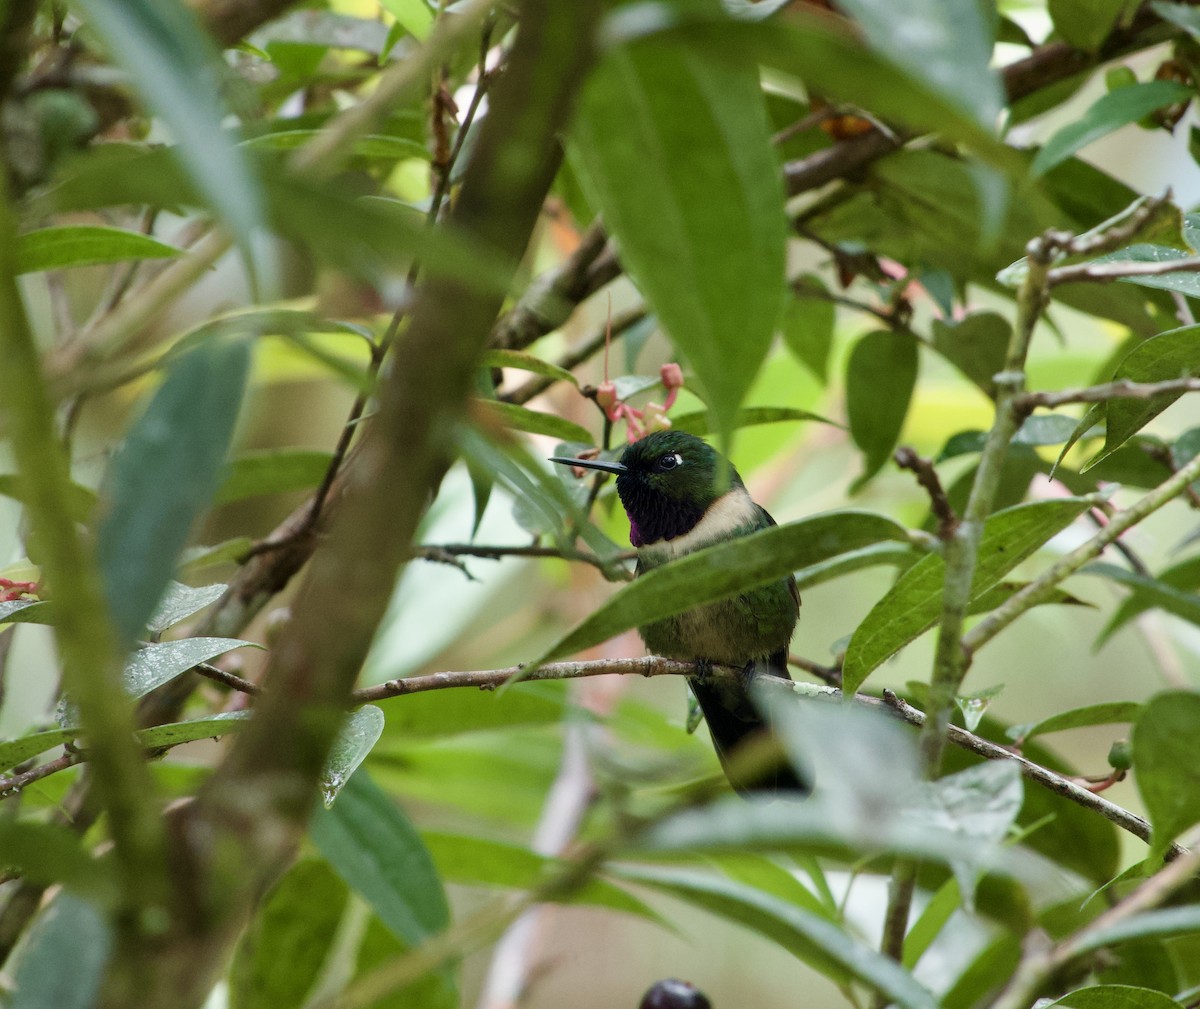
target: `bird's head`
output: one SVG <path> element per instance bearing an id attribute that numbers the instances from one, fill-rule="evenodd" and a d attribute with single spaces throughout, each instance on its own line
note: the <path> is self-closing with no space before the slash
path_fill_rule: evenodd
<path id="1" fill-rule="evenodd" d="M 691 531 L 712 503 L 732 489 L 743 487 L 739 474 L 716 450 L 694 435 L 672 430 L 664 430 L 651 433 L 628 446 L 617 463 L 594 460 L 554 457 L 552 462 L 615 473 L 617 491 L 631 523 L 630 538 L 635 547 L 672 539 Z"/>

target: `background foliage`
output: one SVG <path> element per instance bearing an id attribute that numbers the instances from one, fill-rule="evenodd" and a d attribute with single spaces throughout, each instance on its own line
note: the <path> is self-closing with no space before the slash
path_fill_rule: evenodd
<path id="1" fill-rule="evenodd" d="M 656 978 L 688 975 L 717 1005 L 1030 1006 L 1040 997 L 1080 1009 L 1195 1005 L 1200 994 L 1198 655 L 1200 428 L 1188 393 L 1200 390 L 1195 99 L 1200 10 L 1188 3 L 876 0 L 628 3 L 214 0 L 10 0 L 0 6 L 0 405 L 4 566 L 0 588 L 0 1001 L 9 1006 L 633 1006 Z M 804 597 L 791 690 L 762 694 L 788 758 L 813 769 L 818 790 L 808 801 L 748 802 L 729 793 L 702 731 L 689 735 L 680 664 L 642 656 L 636 624 L 794 571 Z M 780 526 L 675 563 L 632 585 L 626 523 L 609 482 L 551 471 L 544 456 L 589 449 L 615 456 L 629 437 L 667 423 L 716 439 Z"/>

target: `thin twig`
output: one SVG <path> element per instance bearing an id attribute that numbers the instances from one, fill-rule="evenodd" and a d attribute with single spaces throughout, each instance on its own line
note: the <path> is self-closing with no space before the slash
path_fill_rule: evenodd
<path id="1" fill-rule="evenodd" d="M 471 544 L 446 544 L 441 545 L 421 545 L 414 548 L 414 555 L 425 559 L 440 560 L 446 557 L 472 556 L 484 559 L 497 560 L 507 557 L 553 558 L 569 561 L 577 561 L 589 564 L 607 575 L 620 571 L 619 580 L 629 580 L 633 575 L 620 566 L 621 562 L 636 559 L 636 551 L 623 551 L 606 560 L 590 552 L 567 548 L 540 546 L 495 546 Z"/>
<path id="2" fill-rule="evenodd" d="M 928 459 L 921 457 L 911 446 L 901 446 L 894 453 L 894 460 L 900 468 L 912 471 L 918 482 L 926 491 L 930 498 L 931 508 L 938 521 L 938 538 L 945 542 L 954 535 L 959 521 L 948 499 L 932 462 Z"/>
<path id="3" fill-rule="evenodd" d="M 192 668 L 197 674 L 237 691 L 253 696 L 259 696 L 263 692 L 261 686 L 238 675 L 208 663 L 200 663 Z"/>
<path id="4" fill-rule="evenodd" d="M 1103 402 L 1113 399 L 1148 399 L 1162 395 L 1200 391 L 1200 378 L 1184 377 L 1152 383 L 1141 383 L 1123 379 L 1099 385 L 1064 390 L 1056 392 L 1044 391 L 1026 393 L 1018 398 L 1017 407 L 1027 413 L 1038 407 L 1052 408 L 1073 403 Z"/>
<path id="5" fill-rule="evenodd" d="M 6 798 L 14 795 L 35 782 L 80 763 L 86 759 L 86 754 L 80 751 L 70 750 L 59 757 L 19 774 L 6 778 L 0 778 L 0 798 Z"/>
<path id="6" fill-rule="evenodd" d="M 1200 257 L 1189 257 L 1180 259 L 1155 262 L 1130 262 L 1084 263 L 1061 266 L 1050 270 L 1047 281 L 1051 287 L 1066 283 L 1090 282 L 1095 283 L 1106 283 L 1124 279 L 1140 277 L 1154 277 L 1177 273 L 1189 273 L 1200 272 Z"/>

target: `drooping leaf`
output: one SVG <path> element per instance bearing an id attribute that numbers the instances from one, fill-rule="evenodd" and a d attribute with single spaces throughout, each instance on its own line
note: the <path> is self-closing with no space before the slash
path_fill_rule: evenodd
<path id="1" fill-rule="evenodd" d="M 411 948 L 445 928 L 449 921 L 449 911 L 442 885 L 428 851 L 411 823 L 394 801 L 364 773 L 357 773 L 347 782 L 334 806 L 317 810 L 311 823 L 310 836 L 321 853 L 342 879 L 368 902 L 385 925 L 406 948 Z M 443 969 L 436 972 L 441 988 L 451 995 L 457 991 L 452 970 Z"/>
<path id="2" fill-rule="evenodd" d="M 367 703 L 350 714 L 339 732 L 322 772 L 320 786 L 325 808 L 330 808 L 343 788 L 368 755 L 382 734 L 386 722 L 382 709 Z"/>
<path id="3" fill-rule="evenodd" d="M 492 349 L 485 352 L 480 359 L 480 366 L 487 368 L 511 368 L 531 372 L 578 386 L 578 380 L 571 372 L 559 366 L 528 353 L 504 349 Z"/>
<path id="4" fill-rule="evenodd" d="M 498 424 L 526 432 L 550 436 L 562 441 L 589 444 L 594 440 L 592 434 L 584 427 L 557 415 L 531 410 L 519 405 L 491 400 L 479 400 L 476 406 L 485 417 L 489 415 Z"/>
<path id="5" fill-rule="evenodd" d="M 990 312 L 975 312 L 951 324 L 935 319 L 932 325 L 933 346 L 936 351 L 952 363 L 987 394 L 992 395 L 994 391 L 993 376 L 1003 370 L 1011 326 L 1003 316 Z"/>
<path id="6" fill-rule="evenodd" d="M 79 0 L 89 23 L 132 79 L 148 106 L 165 121 L 173 135 L 182 167 L 236 237 L 254 269 L 253 250 L 265 226 L 267 216 L 261 183 L 254 168 L 221 125 L 225 113 L 220 101 L 225 68 L 192 10 L 178 0 Z"/>
<path id="7" fill-rule="evenodd" d="M 244 453 L 230 460 L 226 466 L 213 500 L 216 506 L 252 497 L 313 488 L 321 483 L 332 460 L 330 452 L 300 449 L 275 449 Z"/>
<path id="8" fill-rule="evenodd" d="M 877 330 L 861 338 L 851 352 L 846 375 L 846 402 L 851 435 L 864 454 L 864 473 L 851 485 L 851 493 L 856 492 L 887 463 L 899 440 L 917 377 L 918 359 L 916 342 L 908 335 Z"/>
<path id="9" fill-rule="evenodd" d="M 1163 106 L 1190 100 L 1193 94 L 1190 88 L 1172 81 L 1158 80 L 1131 85 L 1114 90 L 1097 99 L 1083 115 L 1060 128 L 1041 149 L 1030 166 L 1030 173 L 1036 176 L 1044 174 L 1088 145 L 1121 127 L 1134 123 Z"/>
<path id="10" fill-rule="evenodd" d="M 125 688 L 132 698 L 141 697 L 201 663 L 206 662 L 233 649 L 249 646 L 258 647 L 255 643 L 243 640 L 212 637 L 196 637 L 150 644 L 134 652 L 123 669 L 122 680 Z"/>
<path id="11" fill-rule="evenodd" d="M 134 424 L 106 474 L 97 539 L 97 554 L 112 618 L 123 639 L 131 643 L 154 613 L 196 516 L 210 501 L 229 447 L 243 395 L 250 357 L 246 340 L 209 340 L 179 358 L 140 418 Z"/>
<path id="12" fill-rule="evenodd" d="M 217 600 L 225 593 L 227 586 L 219 583 L 205 586 L 193 587 L 173 581 L 169 583 L 147 625 L 147 630 L 152 634 L 157 634 L 179 623 Z"/>
<path id="13" fill-rule="evenodd" d="M 1118 628 L 1141 612 L 1152 607 L 1158 607 L 1193 624 L 1200 624 L 1200 599 L 1194 591 L 1199 574 L 1200 560 L 1193 558 L 1168 570 L 1163 577 L 1155 578 L 1115 565 L 1102 562 L 1092 563 L 1083 568 L 1080 573 L 1098 575 L 1129 586 L 1134 590 L 1101 632 L 1096 641 L 1097 649 Z M 1168 573 L 1172 581 L 1165 580 Z"/>
<path id="14" fill-rule="evenodd" d="M 783 304 L 786 221 L 782 190 L 754 60 L 736 57 L 715 61 L 677 35 L 667 33 L 610 50 L 590 76 L 580 100 L 570 145 L 587 191 L 620 244 L 624 262 L 677 347 L 685 354 L 704 389 L 719 430 L 732 432 L 734 415 L 768 350 Z"/>
<path id="15" fill-rule="evenodd" d="M 114 936 L 107 919 L 92 903 L 64 892 L 60 894 L 40 912 L 21 947 L 13 969 L 12 990 L 7 1009 L 92 1009 L 96 1002 L 103 973 L 114 944 Z M 64 969 L 64 953 L 70 951 L 70 969 Z"/>
<path id="16" fill-rule="evenodd" d="M 829 359 L 834 333 L 836 318 L 836 310 L 833 302 L 825 298 L 805 296 L 793 291 L 786 304 L 782 325 L 782 333 L 785 344 L 797 359 L 806 366 L 823 385 L 827 381 Z M 813 274 L 800 279 L 805 287 L 824 291 L 824 283 Z"/>
<path id="17" fill-rule="evenodd" d="M 54 729 L 30 734 L 0 743 L 0 770 L 6 770 L 49 750 L 61 745 L 73 739 L 78 733 L 78 729 Z"/>
<path id="18" fill-rule="evenodd" d="M 761 585 L 830 558 L 884 540 L 907 542 L 907 530 L 883 516 L 859 511 L 834 512 L 782 526 L 765 529 L 748 536 L 700 550 L 651 571 L 625 587 L 538 660 L 540 664 L 600 643 L 623 631 Z"/>
<path id="19" fill-rule="evenodd" d="M 847 692 L 857 690 L 869 674 L 891 655 L 932 626 L 941 610 L 945 565 L 942 556 L 930 553 L 906 571 L 888 593 L 878 602 L 855 632 L 846 653 L 843 670 L 843 679 Z M 1076 497 L 1021 505 L 996 513 L 987 519 L 979 548 L 971 595 L 975 598 L 987 591 L 1006 574 L 1090 507 L 1091 502 Z"/>
<path id="20" fill-rule="evenodd" d="M 119 262 L 136 259 L 167 258 L 178 255 L 179 249 L 144 234 L 106 226 L 81 225 L 44 228 L 18 236 L 16 251 L 17 273 L 24 273 Z"/>
<path id="21" fill-rule="evenodd" d="M 307 858 L 294 865 L 273 888 L 237 945 L 229 976 L 229 1004 L 232 1009 L 271 1009 L 275 1007 L 303 1005 L 320 977 L 346 911 L 349 888 L 322 859 Z"/>
<path id="22" fill-rule="evenodd" d="M 1132 738 L 1136 781 L 1152 826 L 1152 853 L 1160 856 L 1177 836 L 1200 819 L 1200 754 L 1194 744 L 1200 729 L 1200 695 L 1186 691 L 1167 691 L 1157 695 L 1148 702 L 1134 726 Z"/>

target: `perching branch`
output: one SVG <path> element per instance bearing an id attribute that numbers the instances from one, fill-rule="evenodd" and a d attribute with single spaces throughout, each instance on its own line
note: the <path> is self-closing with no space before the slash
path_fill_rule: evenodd
<path id="1" fill-rule="evenodd" d="M 1180 378 L 1154 383 L 1141 383 L 1123 379 L 1100 385 L 1063 390 L 1057 392 L 1045 391 L 1025 393 L 1017 400 L 1017 407 L 1026 414 L 1039 407 L 1052 408 L 1073 403 L 1101 402 L 1113 399 L 1148 399 L 1161 395 L 1200 391 L 1200 378 Z"/>
<path id="2" fill-rule="evenodd" d="M 1200 257 L 1191 257 L 1182 259 L 1152 262 L 1081 263 L 1054 268 L 1049 272 L 1048 283 L 1051 287 L 1066 283 L 1088 282 L 1105 283 L 1136 277 L 1155 277 L 1178 273 L 1191 273 L 1200 272 Z"/>

